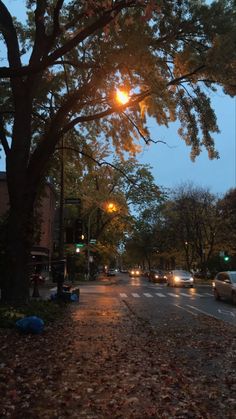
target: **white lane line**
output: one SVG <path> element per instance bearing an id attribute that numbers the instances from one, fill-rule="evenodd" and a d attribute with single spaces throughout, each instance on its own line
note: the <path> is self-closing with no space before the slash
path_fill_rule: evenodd
<path id="1" fill-rule="evenodd" d="M 203 297 L 201 296 L 203 295 L 196 292 L 192 292 L 191 295 L 192 296 Z"/>
<path id="2" fill-rule="evenodd" d="M 205 291 L 204 295 L 210 296 L 213 297 L 213 293 L 206 293 Z"/>
<path id="3" fill-rule="evenodd" d="M 152 297 L 154 296 L 149 293 L 144 293 L 143 295 L 148 298 L 154 298 Z"/>
<path id="4" fill-rule="evenodd" d="M 218 309 L 218 312 L 222 314 L 231 315 L 229 316 L 235 317 L 235 314 L 231 311 L 223 309 Z"/>
<path id="5" fill-rule="evenodd" d="M 189 313 L 194 316 L 198 316 L 197 313 L 195 313 L 189 310 L 184 307 L 181 306 L 177 304 L 172 304 L 175 306 Z"/>
<path id="6" fill-rule="evenodd" d="M 140 295 L 136 293 L 132 293 L 131 295 L 135 298 L 140 298 Z"/>
<path id="7" fill-rule="evenodd" d="M 187 305 L 188 307 L 201 313 L 202 314 L 215 318 L 219 319 L 218 317 L 209 313 L 199 309 L 193 306 L 189 305 Z"/>
<path id="8" fill-rule="evenodd" d="M 161 293 L 155 293 L 158 297 L 162 297 L 166 298 L 166 295 L 165 295 Z"/>
<path id="9" fill-rule="evenodd" d="M 192 296 L 193 298 L 193 294 L 189 294 L 182 292 L 180 292 L 180 295 L 191 298 Z"/>
<path id="10" fill-rule="evenodd" d="M 120 293 L 120 297 L 123 298 L 127 298 L 127 294 L 123 293 Z"/>
<path id="11" fill-rule="evenodd" d="M 169 293 L 167 294 L 173 297 L 179 298 L 179 295 L 173 293 Z"/>

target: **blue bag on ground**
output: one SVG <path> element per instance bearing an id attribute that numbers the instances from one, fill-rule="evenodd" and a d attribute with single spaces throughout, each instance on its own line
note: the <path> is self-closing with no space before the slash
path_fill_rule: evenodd
<path id="1" fill-rule="evenodd" d="M 42 332 L 44 328 L 44 323 L 42 319 L 36 316 L 30 316 L 19 320 L 16 322 L 16 326 L 23 332 L 28 333 L 38 334 L 42 333 Z"/>
<path id="2" fill-rule="evenodd" d="M 70 300 L 73 302 L 77 302 L 79 299 L 78 295 L 74 293 L 72 293 L 70 297 Z"/>

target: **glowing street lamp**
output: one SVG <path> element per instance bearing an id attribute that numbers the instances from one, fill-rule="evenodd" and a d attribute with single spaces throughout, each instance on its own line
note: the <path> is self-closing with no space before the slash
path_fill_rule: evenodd
<path id="1" fill-rule="evenodd" d="M 107 212 L 115 212 L 117 211 L 117 207 L 116 206 L 113 202 L 109 202 L 108 204 L 107 202 L 106 209 L 107 207 Z"/>
<path id="2" fill-rule="evenodd" d="M 128 93 L 122 90 L 118 89 L 117 88 L 116 95 L 116 99 L 120 104 L 124 105 L 129 102 L 129 98 L 130 100 Z"/>

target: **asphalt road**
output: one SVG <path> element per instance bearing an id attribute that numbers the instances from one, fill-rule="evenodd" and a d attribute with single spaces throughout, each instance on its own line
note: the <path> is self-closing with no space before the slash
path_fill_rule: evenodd
<path id="1" fill-rule="evenodd" d="M 99 296 L 114 299 L 119 299 L 121 303 L 125 305 L 137 316 L 152 323 L 154 325 L 160 321 L 164 321 L 170 312 L 178 314 L 185 315 L 185 320 L 191 322 L 192 317 L 197 317 L 202 314 L 216 318 L 236 326 L 236 307 L 231 302 L 221 301 L 215 301 L 211 287 L 206 285 L 198 285 L 193 288 L 179 288 L 167 287 L 166 284 L 154 284 L 149 282 L 144 278 L 129 278 L 127 274 L 120 274 L 115 276 L 115 284 L 111 285 L 98 285 L 92 284 L 80 286 L 81 302 L 88 297 L 88 294 L 96 294 Z"/>

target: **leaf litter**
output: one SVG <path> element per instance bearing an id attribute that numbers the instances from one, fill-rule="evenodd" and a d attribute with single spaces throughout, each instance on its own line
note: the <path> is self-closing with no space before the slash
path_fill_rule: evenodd
<path id="1" fill-rule="evenodd" d="M 236 343 L 234 326 L 201 315 L 191 320 L 191 325 L 182 317 L 171 311 L 165 322 L 161 321 L 153 327 L 149 322 L 138 317 L 126 307 L 111 306 L 108 300 L 94 300 L 91 311 L 87 305 L 70 307 L 64 320 L 48 326 L 42 335 L 22 335 L 13 330 L 0 330 L 1 353 L 0 358 L 0 418 L 24 419 L 79 418 L 99 419 L 114 418 L 130 419 L 157 418 L 231 419 L 235 418 L 236 399 Z"/>

